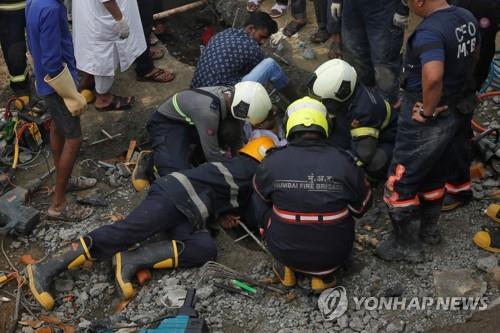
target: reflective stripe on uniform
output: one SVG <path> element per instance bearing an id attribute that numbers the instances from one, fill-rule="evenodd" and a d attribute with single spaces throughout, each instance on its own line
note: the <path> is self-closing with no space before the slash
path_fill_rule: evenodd
<path id="1" fill-rule="evenodd" d="M 273 211 L 276 215 L 281 220 L 285 222 L 300 223 L 330 223 L 339 220 L 343 219 L 350 215 L 348 209 L 346 208 L 336 212 L 326 213 L 304 213 L 285 211 L 273 206 Z"/>
<path id="2" fill-rule="evenodd" d="M 175 94 L 172 99 L 173 106 L 175 110 L 179 115 L 185 119 L 185 121 L 191 125 L 193 125 L 194 124 L 190 118 L 184 113 L 182 111 L 178 105 L 177 100 L 177 94 Z"/>
<path id="3" fill-rule="evenodd" d="M 445 188 L 440 188 L 438 189 L 422 193 L 423 198 L 427 201 L 432 201 L 442 199 L 445 193 Z"/>
<path id="4" fill-rule="evenodd" d="M 356 209 L 350 205 L 348 205 L 348 208 L 353 212 L 356 214 L 360 214 L 364 211 L 366 206 L 370 199 L 372 195 L 372 193 L 371 189 L 369 189 L 367 194 L 364 199 L 360 208 L 358 209 Z"/>
<path id="5" fill-rule="evenodd" d="M 226 182 L 230 188 L 230 203 L 233 208 L 237 208 L 239 205 L 237 200 L 239 189 L 238 185 L 235 182 L 233 177 L 231 173 L 222 163 L 218 162 L 213 162 L 215 163 L 212 163 L 221 173 L 223 175 Z"/>
<path id="6" fill-rule="evenodd" d="M 381 130 L 385 129 L 389 124 L 391 119 L 392 113 L 392 109 L 389 103 L 385 100 L 384 101 L 386 108 L 386 116 L 384 120 L 384 121 L 381 126 Z"/>
<path id="7" fill-rule="evenodd" d="M 446 183 L 445 186 L 447 192 L 451 194 L 456 194 L 460 192 L 466 191 L 470 191 L 471 189 L 471 183 L 472 182 L 468 181 L 458 186 L 457 185 L 453 185 L 449 183 Z"/>
<path id="8" fill-rule="evenodd" d="M 14 76 L 10 75 L 9 76 L 9 81 L 13 83 L 17 83 L 24 82 L 26 80 L 28 73 L 28 68 L 26 68 L 24 73 L 19 75 Z"/>
<path id="9" fill-rule="evenodd" d="M 188 195 L 191 199 L 199 211 L 203 219 L 207 219 L 209 217 L 209 213 L 207 208 L 206 206 L 196 192 L 189 179 L 184 175 L 178 172 L 174 172 L 170 174 L 170 175 L 179 181 L 186 191 Z"/>
<path id="10" fill-rule="evenodd" d="M 351 136 L 354 138 L 366 136 L 371 136 L 377 139 L 378 139 L 379 135 L 379 130 L 375 128 L 369 127 L 361 127 L 357 128 L 351 129 Z"/>
<path id="11" fill-rule="evenodd" d="M 7 4 L 0 4 L 0 11 L 14 11 L 24 9 L 26 4 L 25 1 L 20 1 L 22 2 L 18 2 Z"/>

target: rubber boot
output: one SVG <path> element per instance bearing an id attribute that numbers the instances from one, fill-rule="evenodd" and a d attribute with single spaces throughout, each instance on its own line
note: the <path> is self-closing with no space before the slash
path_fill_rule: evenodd
<path id="1" fill-rule="evenodd" d="M 290 267 L 286 266 L 275 260 L 273 263 L 273 267 L 272 268 L 276 276 L 284 287 L 290 288 L 296 285 L 296 278 L 295 273 Z"/>
<path id="2" fill-rule="evenodd" d="M 393 226 L 393 231 L 389 239 L 382 241 L 374 253 L 382 259 L 389 261 L 405 261 L 415 263 L 422 262 L 424 259 L 423 247 L 419 237 L 420 222 L 418 218 L 416 206 L 409 208 L 393 208 L 390 212 L 391 221 Z"/>
<path id="3" fill-rule="evenodd" d="M 324 290 L 329 288 L 333 288 L 336 284 L 337 283 L 335 275 L 333 273 L 331 274 L 320 276 L 312 276 L 311 283 L 311 288 L 314 294 L 321 294 Z"/>
<path id="4" fill-rule="evenodd" d="M 148 268 L 160 269 L 177 268 L 179 263 L 178 260 L 179 256 L 182 252 L 182 248 L 179 253 L 179 244 L 182 246 L 182 243 L 174 240 L 168 240 L 151 244 L 147 244 L 138 248 L 133 250 L 116 253 L 113 260 L 113 264 L 115 269 L 115 277 L 118 288 L 125 299 L 130 299 L 136 294 L 132 283 L 133 278 L 138 271 Z"/>
<path id="5" fill-rule="evenodd" d="M 48 257 L 42 261 L 34 264 L 28 264 L 27 269 L 30 289 L 34 297 L 43 308 L 49 311 L 53 309 L 55 302 L 53 296 L 48 292 L 54 277 L 65 270 L 74 269 L 82 265 L 87 260 L 91 260 L 89 248 L 90 241 L 86 242 L 82 236 L 78 242 L 74 242 L 70 245 L 62 249 L 54 255 Z"/>
<path id="6" fill-rule="evenodd" d="M 430 245 L 435 245 L 441 242 L 442 238 L 438 225 L 438 223 L 442 208 L 443 200 L 427 201 L 422 200 L 420 213 L 421 211 L 421 224 L 419 236 L 422 241 L 423 242 Z"/>
<path id="7" fill-rule="evenodd" d="M 481 231 L 476 233 L 473 238 L 473 242 L 479 247 L 487 251 L 494 253 L 500 253 L 500 228 L 496 227 L 491 227 L 483 226 Z"/>
<path id="8" fill-rule="evenodd" d="M 152 161 L 153 154 L 152 156 L 152 151 L 148 150 L 146 151 L 142 151 L 139 155 L 137 163 L 133 171 L 131 179 L 134 187 L 137 192 L 140 192 L 145 189 L 149 187 L 152 177 L 153 159 Z"/>
<path id="9" fill-rule="evenodd" d="M 470 201 L 472 196 L 472 192 L 470 191 L 465 191 L 463 192 L 458 194 L 454 194 L 446 193 L 444 199 L 442 206 L 442 211 L 445 212 L 449 212 L 454 210 L 459 207 L 467 205 Z"/>

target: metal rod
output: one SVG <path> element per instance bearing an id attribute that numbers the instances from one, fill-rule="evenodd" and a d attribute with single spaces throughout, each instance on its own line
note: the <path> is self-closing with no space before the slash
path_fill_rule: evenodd
<path id="1" fill-rule="evenodd" d="M 272 258 L 273 257 L 271 253 L 269 251 L 262 243 L 248 228 L 245 224 L 240 221 L 238 221 L 239 225 L 248 233 L 259 246 L 260 247 Z"/>
<path id="2" fill-rule="evenodd" d="M 177 14 L 182 13 L 187 11 L 201 6 L 207 3 L 207 0 L 201 0 L 195 2 L 178 7 L 164 11 L 154 14 L 153 17 L 154 20 L 158 20 L 167 17 Z"/>
<path id="3" fill-rule="evenodd" d="M 236 243 L 248 237 L 249 235 L 250 234 L 246 234 L 234 240 L 234 243 Z"/>

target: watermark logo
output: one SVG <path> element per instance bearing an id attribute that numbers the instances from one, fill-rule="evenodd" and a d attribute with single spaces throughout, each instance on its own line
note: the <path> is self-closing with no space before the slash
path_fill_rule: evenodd
<path id="1" fill-rule="evenodd" d="M 353 296 L 354 307 L 356 311 L 363 309 L 370 311 L 373 310 L 384 310 L 393 311 L 397 310 L 410 311 L 423 311 L 427 310 L 444 311 L 454 311 L 463 310 L 468 311 L 483 310 L 487 309 L 487 298 L 483 297 L 357 297 Z M 318 306 L 323 318 L 327 321 L 332 321 L 342 316 L 347 310 L 349 301 L 345 287 L 339 285 L 338 287 L 327 289 L 322 292 L 318 299 Z"/>
<path id="2" fill-rule="evenodd" d="M 318 306 L 321 313 L 324 319 L 328 321 L 334 320 L 340 317 L 347 311 L 348 305 L 348 301 L 346 289 L 342 286 L 327 289 L 322 292 L 318 299 Z"/>

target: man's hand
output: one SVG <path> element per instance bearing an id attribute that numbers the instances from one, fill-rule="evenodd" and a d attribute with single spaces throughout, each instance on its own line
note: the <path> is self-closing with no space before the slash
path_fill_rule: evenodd
<path id="1" fill-rule="evenodd" d="M 406 15 L 406 16 L 396 13 L 395 13 L 393 17 L 393 22 L 394 26 L 398 27 L 402 29 L 406 29 L 408 27 L 409 21 L 409 16 Z"/>
<path id="2" fill-rule="evenodd" d="M 235 215 L 230 214 L 226 214 L 218 218 L 218 223 L 225 229 L 230 229 L 235 227 L 239 225 L 240 219 L 240 217 Z"/>
<path id="3" fill-rule="evenodd" d="M 341 14 L 341 3 L 332 3 L 331 8 L 331 13 L 333 18 L 337 20 L 340 18 Z"/>
<path id="4" fill-rule="evenodd" d="M 120 39 L 124 39 L 128 38 L 130 31 L 130 30 L 129 26 L 124 17 L 122 17 L 121 20 L 115 22 L 115 30 L 119 35 Z"/>
<path id="5" fill-rule="evenodd" d="M 448 110 L 448 106 L 447 105 L 435 108 L 436 109 L 431 112 L 423 109 L 423 103 L 421 102 L 416 102 L 413 107 L 412 112 L 412 119 L 417 122 L 422 123 L 426 123 L 427 120 L 431 119 L 431 117 L 437 117 L 440 113 Z M 423 115 L 424 115 L 430 118 L 425 118 Z"/>

